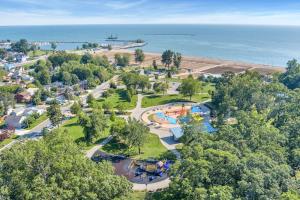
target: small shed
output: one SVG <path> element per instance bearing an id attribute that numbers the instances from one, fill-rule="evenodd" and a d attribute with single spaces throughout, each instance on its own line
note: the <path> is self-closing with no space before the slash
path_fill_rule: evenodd
<path id="1" fill-rule="evenodd" d="M 173 136 L 174 140 L 177 141 L 183 136 L 183 132 L 182 128 L 178 127 L 174 127 L 176 128 L 171 128 L 170 131 Z"/>

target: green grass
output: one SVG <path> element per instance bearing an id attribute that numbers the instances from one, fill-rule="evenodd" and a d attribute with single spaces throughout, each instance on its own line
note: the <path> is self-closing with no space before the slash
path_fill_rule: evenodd
<path id="1" fill-rule="evenodd" d="M 144 200 L 146 198 L 147 192 L 143 191 L 135 191 L 132 193 L 127 197 L 124 197 L 120 199 L 122 200 Z"/>
<path id="2" fill-rule="evenodd" d="M 102 147 L 102 150 L 108 153 L 115 154 L 115 155 L 119 154 L 124 155 L 128 155 L 136 159 L 160 158 L 169 152 L 168 151 L 161 143 L 159 137 L 153 134 L 149 134 L 146 140 L 146 142 L 141 149 L 142 154 L 138 155 L 138 149 L 136 148 L 130 148 L 125 144 L 121 142 L 114 138 L 111 142 Z"/>
<path id="3" fill-rule="evenodd" d="M 19 136 L 13 135 L 13 136 L 0 142 L 0 148 L 1 148 L 10 143 Z"/>
<path id="4" fill-rule="evenodd" d="M 32 51 L 28 52 L 28 56 L 31 58 L 32 58 L 45 55 L 47 54 L 47 51 L 39 50 L 34 51 L 36 52 Z"/>
<path id="5" fill-rule="evenodd" d="M 144 97 L 142 101 L 142 107 L 145 108 L 155 106 L 162 105 L 170 103 L 179 102 L 190 101 L 189 98 L 190 97 L 185 97 L 181 95 L 153 95 L 145 97 Z M 202 102 L 210 99 L 210 96 L 207 94 L 198 94 L 194 96 L 193 95 L 191 103 L 192 102 Z"/>
<path id="6" fill-rule="evenodd" d="M 106 130 L 95 142 L 91 144 L 87 144 L 84 140 L 84 136 L 83 127 L 79 125 L 78 121 L 78 117 L 74 117 L 64 123 L 60 128 L 61 131 L 67 130 L 74 142 L 84 149 L 87 150 L 91 148 L 95 145 L 101 141 L 105 139 L 109 136 L 109 129 Z"/>
<path id="7" fill-rule="evenodd" d="M 131 102 L 129 102 L 127 101 L 125 96 L 126 90 L 120 89 L 115 90 L 115 93 L 110 96 L 106 98 L 102 98 L 98 100 L 98 102 L 101 106 L 104 102 L 111 102 L 112 105 L 114 105 L 114 108 L 117 108 L 120 103 L 124 104 L 125 109 L 127 110 L 134 109 L 136 107 L 137 99 L 137 95 L 134 95 L 132 98 Z"/>
<path id="8" fill-rule="evenodd" d="M 27 128 L 26 129 L 26 130 L 30 130 L 37 126 L 43 122 L 48 119 L 48 117 L 46 113 L 42 114 L 38 119 L 35 119 L 37 120 L 33 122 L 35 123 L 29 124 L 31 125 Z"/>

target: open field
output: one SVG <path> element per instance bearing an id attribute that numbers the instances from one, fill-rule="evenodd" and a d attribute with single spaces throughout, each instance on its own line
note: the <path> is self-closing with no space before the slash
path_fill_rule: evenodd
<path id="1" fill-rule="evenodd" d="M 79 125 L 77 116 L 76 118 L 75 116 L 74 118 L 72 118 L 63 124 L 60 128 L 60 130 L 67 130 L 70 135 L 70 136 L 74 141 L 75 142 L 84 149 L 89 149 L 95 145 L 100 141 L 105 139 L 109 134 L 109 132 L 108 130 L 104 132 L 104 134 L 100 136 L 97 141 L 93 144 L 88 145 L 88 144 L 84 142 L 84 136 L 83 127 Z"/>
<path id="2" fill-rule="evenodd" d="M 136 107 L 137 99 L 137 95 L 133 95 L 131 101 L 132 102 L 128 102 L 125 95 L 126 91 L 121 89 L 117 89 L 112 95 L 106 98 L 102 98 L 98 100 L 99 105 L 101 105 L 102 106 L 104 102 L 108 102 L 112 104 L 114 108 L 117 108 L 119 104 L 123 104 L 125 109 L 128 110 L 132 109 Z"/>
<path id="3" fill-rule="evenodd" d="M 142 107 L 145 108 L 155 106 L 162 105 L 170 103 L 179 102 L 185 102 L 190 101 L 189 98 L 190 97 L 184 97 L 181 95 L 150 95 L 152 96 L 147 96 L 143 98 L 142 103 Z M 193 96 L 191 101 L 194 102 L 200 102 L 205 101 L 210 99 L 210 96 L 207 94 L 198 94 L 194 96 Z"/>
<path id="4" fill-rule="evenodd" d="M 221 74 L 227 71 L 231 71 L 237 73 L 243 72 L 246 70 L 252 70 L 257 71 L 262 74 L 269 74 L 277 72 L 284 72 L 285 68 L 281 66 L 274 66 L 259 64 L 248 63 L 236 61 L 223 60 L 210 58 L 198 57 L 183 56 L 181 69 L 179 74 L 183 75 L 191 73 L 199 75 L 203 73 Z M 112 62 L 114 59 L 114 55 L 117 53 L 127 53 L 131 54 L 131 65 L 138 65 L 134 60 L 134 51 L 126 50 L 114 50 L 112 51 L 98 51 L 97 54 L 106 55 Z M 148 67 L 152 65 L 153 60 L 156 60 L 157 64 L 161 66 L 161 54 L 157 53 L 150 53 L 146 52 L 145 55 L 145 61 L 140 65 L 143 67 Z"/>
<path id="5" fill-rule="evenodd" d="M 136 148 L 130 148 L 126 145 L 125 144 L 120 142 L 116 139 L 115 138 L 110 142 L 104 146 L 103 146 L 101 150 L 111 154 L 119 155 L 123 154 L 128 155 L 128 154 L 132 156 L 136 159 L 161 158 L 160 157 L 164 155 L 169 151 L 160 143 L 159 137 L 153 134 L 149 134 L 145 143 L 141 148 L 141 150 L 142 154 L 138 155 L 138 149 Z"/>

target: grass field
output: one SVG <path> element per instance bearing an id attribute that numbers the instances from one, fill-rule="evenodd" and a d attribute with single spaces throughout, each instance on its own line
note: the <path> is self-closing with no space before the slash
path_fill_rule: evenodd
<path id="1" fill-rule="evenodd" d="M 25 129 L 27 130 L 31 130 L 32 129 L 43 122 L 48 119 L 48 117 L 46 113 L 43 114 L 37 119 L 36 120 L 34 123 L 30 124 L 31 125 L 27 128 Z"/>
<path id="2" fill-rule="evenodd" d="M 185 97 L 181 95 L 150 95 L 152 96 L 147 96 L 143 98 L 142 103 L 142 107 L 145 108 L 155 106 L 162 105 L 170 103 L 179 102 L 190 101 L 188 97 Z M 202 102 L 210 99 L 210 95 L 206 94 L 198 94 L 194 96 L 193 97 L 191 102 Z"/>
<path id="3" fill-rule="evenodd" d="M 138 155 L 138 149 L 136 148 L 130 148 L 125 144 L 115 139 L 114 139 L 109 143 L 106 145 L 102 147 L 102 150 L 108 153 L 114 154 L 118 154 L 129 155 L 134 158 L 138 159 L 159 158 L 166 154 L 167 154 L 168 150 L 162 145 L 158 137 L 159 136 L 157 136 L 153 134 L 149 134 L 143 147 L 141 148 L 142 154 Z"/>
<path id="4" fill-rule="evenodd" d="M 73 118 L 64 123 L 60 128 L 63 132 L 63 130 L 67 130 L 71 137 L 74 141 L 75 142 L 84 149 L 89 149 L 97 143 L 102 140 L 104 140 L 107 136 L 108 138 L 109 133 L 108 129 L 100 136 L 94 144 L 87 144 L 84 140 L 84 136 L 83 127 L 78 124 L 78 118 L 76 117 L 74 118 Z"/>
<path id="5" fill-rule="evenodd" d="M 120 89 L 115 90 L 115 93 L 110 96 L 106 98 L 102 98 L 99 100 L 98 101 L 101 106 L 104 102 L 109 102 L 115 107 L 113 108 L 117 108 L 119 104 L 123 103 L 126 110 L 134 109 L 136 107 L 137 99 L 137 95 L 134 95 L 132 98 L 131 102 L 129 102 L 127 101 L 125 96 L 126 90 Z"/>
<path id="6" fill-rule="evenodd" d="M 37 51 L 32 51 L 28 52 L 28 56 L 31 58 L 32 58 L 45 55 L 47 54 L 47 51 L 39 50 L 35 50 Z"/>

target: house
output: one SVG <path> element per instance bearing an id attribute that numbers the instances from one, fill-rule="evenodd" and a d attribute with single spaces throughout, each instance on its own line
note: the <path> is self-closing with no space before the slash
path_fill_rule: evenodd
<path id="1" fill-rule="evenodd" d="M 29 82 L 33 82 L 34 80 L 34 78 L 32 76 L 28 75 L 24 75 L 20 78 L 24 81 Z"/>
<path id="2" fill-rule="evenodd" d="M 14 71 L 16 67 L 13 63 L 6 63 L 4 66 L 5 70 L 8 71 Z"/>
<path id="3" fill-rule="evenodd" d="M 37 113 L 40 115 L 44 114 L 46 111 L 45 109 L 41 109 L 34 107 L 29 108 L 23 109 L 23 112 L 19 112 L 16 110 L 15 110 L 8 115 L 5 120 L 5 124 L 9 127 L 16 128 L 14 129 L 19 129 L 23 127 L 23 123 L 27 117 L 31 116 L 33 113 Z"/>
<path id="4" fill-rule="evenodd" d="M 23 124 L 24 120 L 25 122 L 26 116 L 22 115 L 17 115 L 17 113 L 13 112 L 8 116 L 7 116 L 5 120 L 5 124 L 9 127 L 12 127 L 18 129 L 22 128 Z"/>
<path id="5" fill-rule="evenodd" d="M 23 63 L 21 62 L 26 62 L 28 58 L 29 57 L 24 54 L 16 54 L 15 59 L 16 57 L 16 62 Z"/>
<path id="6" fill-rule="evenodd" d="M 18 103 L 29 103 L 31 101 L 32 97 L 32 96 L 29 92 L 25 91 L 26 92 L 22 92 L 15 95 L 15 99 L 16 99 Z"/>

